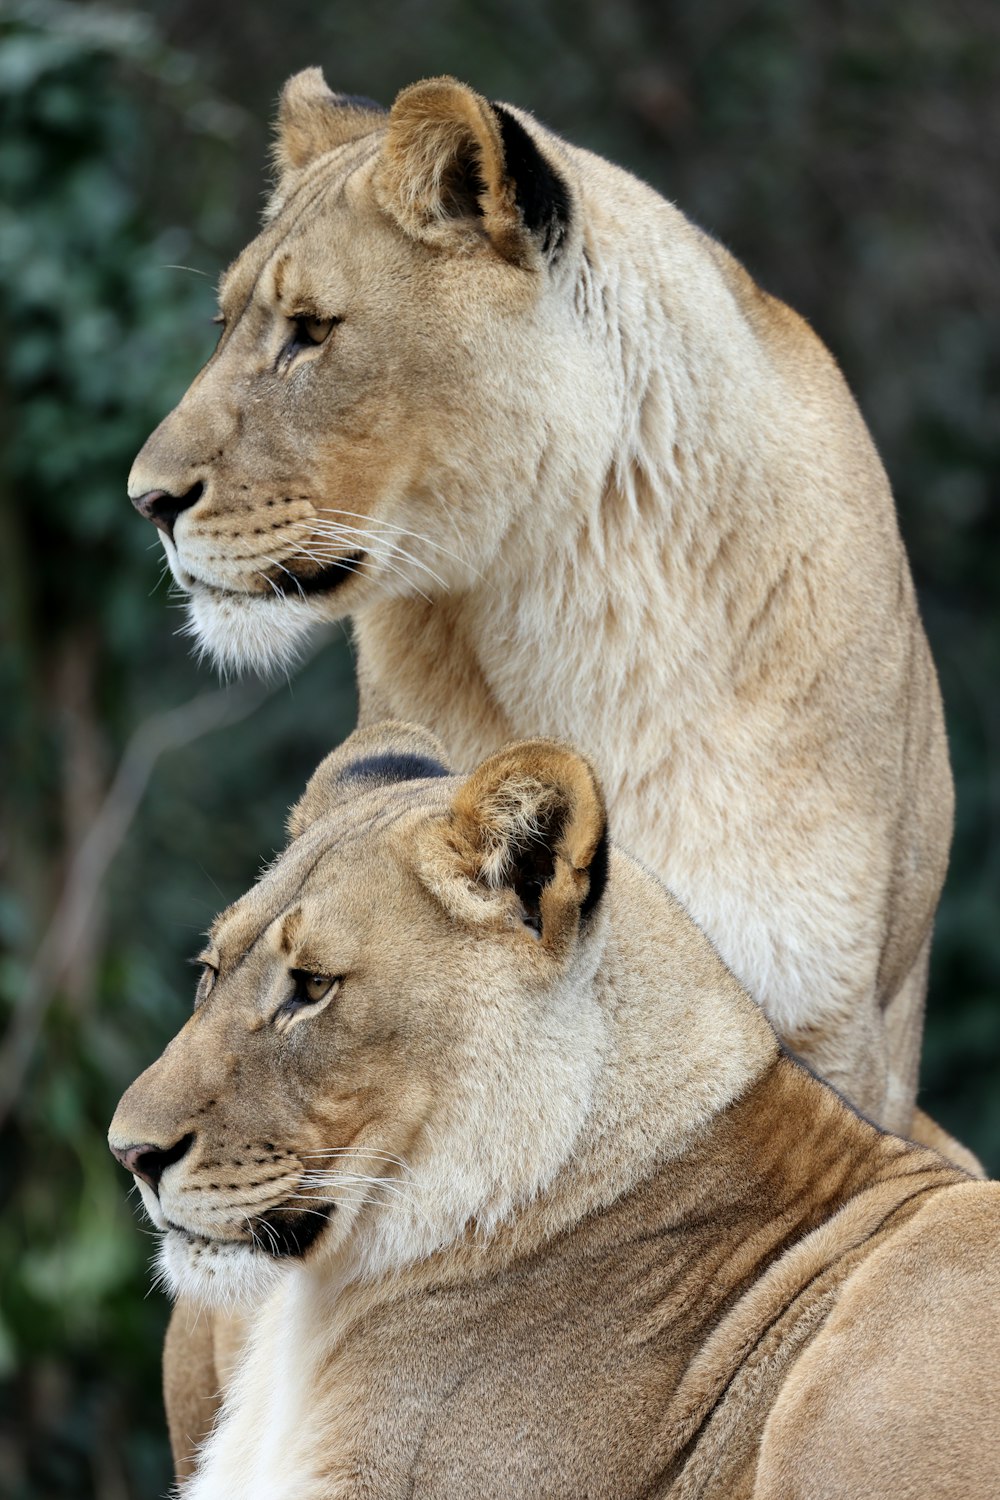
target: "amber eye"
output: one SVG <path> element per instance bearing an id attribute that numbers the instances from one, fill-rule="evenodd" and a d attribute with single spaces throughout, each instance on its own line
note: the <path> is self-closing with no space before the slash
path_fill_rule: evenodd
<path id="1" fill-rule="evenodd" d="M 331 977 L 313 974 L 303 974 L 298 976 L 296 998 L 300 998 L 307 1004 L 316 1003 L 325 998 L 337 981 Z"/>
<path id="2" fill-rule="evenodd" d="M 306 347 L 322 345 L 339 319 L 335 318 L 320 318 L 312 315 L 300 314 L 290 320 L 294 330 L 292 343 L 297 347 Z"/>
<path id="3" fill-rule="evenodd" d="M 278 1008 L 273 1018 L 277 1022 L 286 1021 L 297 1013 L 310 1007 L 318 1006 L 331 998 L 338 990 L 342 981 L 340 977 L 314 973 L 309 971 L 296 969 L 289 972 L 294 986 L 293 992 Z"/>

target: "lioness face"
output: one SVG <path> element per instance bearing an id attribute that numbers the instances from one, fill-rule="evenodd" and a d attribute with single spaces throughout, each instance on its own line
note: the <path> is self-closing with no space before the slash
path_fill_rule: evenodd
<path id="1" fill-rule="evenodd" d="M 171 1286 L 206 1300 L 255 1299 L 281 1267 L 343 1254 L 370 1267 L 394 1266 L 454 1239 L 471 1219 L 487 1226 L 550 1179 L 568 1153 L 585 1110 L 601 1029 L 588 993 L 596 963 L 603 818 L 600 798 L 586 764 L 560 747 L 536 741 L 493 756 L 467 783 L 457 783 L 418 744 L 423 732 L 407 731 L 401 748 L 358 756 L 358 738 L 323 764 L 293 816 L 291 846 L 250 893 L 221 915 L 210 932 L 193 1014 L 162 1055 L 124 1094 L 108 1136 L 114 1152 L 136 1177 L 147 1211 L 163 1235 L 161 1262 Z"/>
<path id="2" fill-rule="evenodd" d="M 135 462 L 128 488 L 136 507 L 157 524 L 175 580 L 188 596 L 192 629 L 205 647 L 227 664 L 265 666 L 286 656 L 317 621 L 343 616 L 383 597 L 461 591 L 479 578 L 520 515 L 543 466 L 558 469 L 564 453 L 552 450 L 556 426 L 569 463 L 588 465 L 606 406 L 597 388 L 589 409 L 587 371 L 595 356 L 573 317 L 571 285 L 578 253 L 566 165 L 544 153 L 520 120 L 447 79 L 407 89 L 389 115 L 338 100 L 314 70 L 292 80 L 283 97 L 277 156 L 282 172 L 269 223 L 227 272 L 220 288 L 220 344 L 181 402 L 149 439 Z"/>

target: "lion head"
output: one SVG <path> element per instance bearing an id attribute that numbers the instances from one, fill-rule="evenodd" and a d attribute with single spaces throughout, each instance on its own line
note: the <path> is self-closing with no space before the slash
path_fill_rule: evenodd
<path id="1" fill-rule="evenodd" d="M 191 628 L 205 649 L 225 664 L 265 666 L 283 659 L 318 621 L 341 617 L 385 597 L 460 591 L 478 580 L 512 530 L 531 549 L 543 544 L 546 524 L 529 509 L 540 482 L 567 496 L 579 488 L 579 475 L 606 472 L 612 435 L 620 427 L 602 340 L 577 314 L 584 241 L 575 210 L 579 169 L 561 143 L 524 114 L 488 102 L 450 78 L 427 81 L 404 90 L 390 111 L 330 92 L 317 68 L 292 77 L 282 95 L 275 157 L 279 176 L 264 228 L 224 275 L 219 293 L 219 346 L 181 401 L 150 437 L 133 466 L 128 492 L 137 508 L 158 526 L 174 578 L 188 597 Z"/>
<path id="2" fill-rule="evenodd" d="M 603 800 L 586 761 L 553 741 L 526 741 L 493 754 L 466 780 L 446 774 L 436 743 L 425 731 L 397 726 L 358 733 L 321 765 L 290 817 L 290 846 L 253 889 L 218 918 L 209 934 L 193 1014 L 162 1055 L 124 1094 L 110 1130 L 110 1147 L 134 1175 L 162 1241 L 161 1262 L 172 1288 L 209 1302 L 257 1298 L 283 1265 L 341 1254 L 370 1269 L 397 1266 L 452 1241 L 473 1220 L 485 1230 L 543 1189 L 573 1149 L 599 1063 L 603 1023 L 592 989 L 599 953 L 607 854 Z"/>

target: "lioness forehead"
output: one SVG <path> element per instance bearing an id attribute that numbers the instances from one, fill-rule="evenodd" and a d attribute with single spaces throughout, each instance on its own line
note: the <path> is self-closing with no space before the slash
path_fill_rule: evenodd
<path id="1" fill-rule="evenodd" d="M 264 872 L 252 889 L 217 917 L 210 928 L 210 940 L 232 956 L 246 952 L 267 931 L 317 894 L 336 895 L 346 910 L 366 907 L 366 890 L 382 871 L 405 864 L 409 842 L 408 831 L 416 825 L 412 814 L 440 815 L 445 812 L 457 781 L 443 767 L 422 757 L 369 756 L 348 765 L 332 790 L 330 811 L 318 817 Z M 414 777 L 406 780 L 381 780 L 389 771 Z M 281 935 L 300 932 L 299 924 L 281 928 Z"/>
<path id="2" fill-rule="evenodd" d="M 264 288 L 277 296 L 292 289 L 283 283 L 296 249 L 307 235 L 315 237 L 320 214 L 327 218 L 339 209 L 349 213 L 353 200 L 350 190 L 352 177 L 375 155 L 375 143 L 369 138 L 341 148 L 322 158 L 301 174 L 293 189 L 282 199 L 273 201 L 264 227 L 224 272 L 219 285 L 219 300 L 224 309 L 238 309 L 249 301 L 269 266 L 277 273 L 277 284 Z M 309 268 L 297 264 L 296 270 L 300 275 Z"/>

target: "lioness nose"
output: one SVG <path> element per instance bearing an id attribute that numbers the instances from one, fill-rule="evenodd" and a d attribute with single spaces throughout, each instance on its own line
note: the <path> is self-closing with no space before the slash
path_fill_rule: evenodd
<path id="1" fill-rule="evenodd" d="M 112 1153 L 128 1171 L 141 1178 L 156 1192 L 163 1172 L 166 1168 L 181 1159 L 188 1151 L 194 1140 L 194 1135 L 189 1133 L 176 1142 L 172 1147 L 166 1149 L 147 1143 L 121 1148 L 111 1147 Z"/>
<path id="2" fill-rule="evenodd" d="M 197 503 L 203 492 L 204 486 L 199 482 L 189 489 L 185 494 L 178 496 L 161 489 L 155 489 L 133 498 L 132 503 L 139 513 L 163 531 L 172 539 L 174 525 L 179 514 Z"/>

